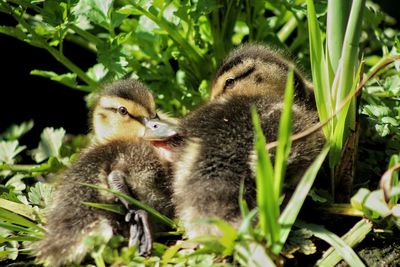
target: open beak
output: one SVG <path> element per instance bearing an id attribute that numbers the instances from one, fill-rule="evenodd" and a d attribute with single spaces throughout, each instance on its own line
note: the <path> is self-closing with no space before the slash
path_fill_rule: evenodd
<path id="1" fill-rule="evenodd" d="M 145 132 L 143 138 L 147 140 L 154 141 L 161 141 L 166 140 L 176 135 L 177 133 L 176 129 L 176 125 L 163 121 L 157 118 L 153 119 L 147 120 L 145 120 Z"/>

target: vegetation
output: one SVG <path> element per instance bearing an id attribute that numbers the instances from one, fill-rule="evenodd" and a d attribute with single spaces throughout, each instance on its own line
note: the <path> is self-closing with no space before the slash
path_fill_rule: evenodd
<path id="1" fill-rule="evenodd" d="M 257 116 L 253 113 L 258 161 L 257 170 L 257 209 L 249 211 L 245 202 L 240 201 L 244 220 L 237 231 L 223 221 L 212 220 L 224 233 L 223 238 L 207 237 L 196 240 L 204 246 L 193 251 L 187 250 L 189 242 L 174 242 L 182 233 L 176 223 L 161 215 L 156 215 L 174 231 L 162 234 L 155 245 L 154 254 L 148 258 L 139 257 L 135 248 L 126 248 L 126 239 L 117 235 L 106 245 L 96 246 L 85 263 L 100 266 L 112 265 L 145 266 L 161 265 L 198 266 L 305 266 L 309 265 L 334 266 L 342 259 L 351 266 L 381 266 L 361 252 L 369 246 L 369 240 L 380 240 L 395 253 L 399 251 L 398 232 L 400 225 L 398 170 L 400 166 L 400 81 L 399 66 L 400 54 L 399 29 L 392 28 L 396 21 L 383 12 L 376 2 L 362 0 L 338 1 L 289 0 L 285 1 L 203 0 L 186 1 L 168 0 L 68 0 L 56 1 L 2 0 L 0 4 L 0 14 L 14 18 L 15 26 L 0 26 L 0 32 L 47 51 L 68 69 L 68 74 L 45 70 L 32 70 L 31 74 L 46 77 L 76 90 L 87 91 L 87 104 L 91 105 L 91 97 L 101 83 L 125 77 L 138 77 L 154 91 L 159 108 L 180 117 L 208 98 L 210 80 L 218 64 L 228 51 L 241 43 L 257 41 L 280 47 L 296 57 L 305 70 L 309 70 L 314 84 L 318 109 L 327 144 L 306 172 L 284 209 L 280 206 L 285 164 L 291 141 L 304 135 L 291 136 L 290 108 L 293 92 L 293 77 L 289 75 L 285 99 L 286 108 L 282 115 L 277 145 L 268 142 L 262 135 Z M 33 126 L 33 120 L 17 125 L 13 125 L 0 135 L 0 260 L 5 266 L 19 262 L 23 265 L 33 264 L 26 245 L 43 237 L 44 210 L 51 194 L 52 186 L 46 182 L 72 164 L 77 154 L 90 140 L 84 135 L 68 138 L 64 129 L 44 128 L 38 148 L 28 148 L 18 142 Z M 64 42 L 78 44 L 97 56 L 97 63 L 86 70 L 65 56 Z M 272 163 L 264 147 L 277 146 L 276 160 Z M 313 184 L 319 171 L 318 179 L 329 184 L 327 188 Z M 393 267 L 398 262 L 399 254 L 391 254 Z M 119 211 L 117 207 L 96 206 Z M 327 172 L 323 166 L 325 159 L 328 163 Z M 255 228 L 252 223 L 256 218 L 259 222 Z"/>

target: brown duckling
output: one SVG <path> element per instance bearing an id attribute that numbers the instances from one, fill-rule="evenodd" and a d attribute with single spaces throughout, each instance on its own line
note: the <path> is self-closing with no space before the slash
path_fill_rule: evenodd
<path id="1" fill-rule="evenodd" d="M 170 169 L 167 160 L 163 158 L 163 152 L 142 138 L 160 139 L 175 134 L 169 123 L 158 121 L 153 97 L 146 87 L 137 81 L 131 80 L 122 80 L 105 85 L 97 100 L 91 115 L 96 142 L 84 151 L 68 170 L 64 173 L 56 185 L 51 204 L 46 215 L 46 225 L 47 233 L 43 239 L 34 243 L 32 249 L 38 260 L 48 266 L 63 266 L 73 262 L 80 262 L 91 248 L 85 241 L 86 237 L 95 235 L 101 237 L 104 243 L 108 241 L 115 232 L 122 232 L 128 224 L 119 215 L 96 208 L 85 205 L 81 202 L 115 203 L 116 196 L 110 193 L 85 186 L 83 183 L 103 186 L 130 194 L 169 217 L 173 214 L 173 209 L 170 199 Z M 152 247 L 151 230 L 148 225 L 146 211 L 136 210 L 121 198 L 122 202 L 128 210 L 126 218 L 131 227 L 130 245 L 140 242 L 139 252 L 144 255 L 148 254 Z M 154 122 L 157 122 L 157 135 L 153 134 Z"/>
<path id="2" fill-rule="evenodd" d="M 255 106 L 261 120 L 262 128 L 267 140 L 271 142 L 277 139 L 279 121 L 283 105 L 283 97 L 289 66 L 295 64 L 267 46 L 249 44 L 242 46 L 229 54 L 217 71 L 213 84 L 211 101 L 195 110 L 181 120 L 178 131 L 183 137 L 183 144 L 177 148 L 177 159 L 174 165 L 173 200 L 178 218 L 182 221 L 188 237 L 192 238 L 207 234 L 220 234 L 219 230 L 209 224 L 200 224 L 199 221 L 209 218 L 222 218 L 235 227 L 239 226 L 242 220 L 238 201 L 241 183 L 244 182 L 244 197 L 251 208 L 256 206 L 254 131 L 251 116 L 251 106 Z M 294 186 L 305 170 L 320 151 L 325 140 L 320 131 L 306 138 L 293 142 L 287 168 L 285 185 L 289 188 Z M 295 99 L 292 111 L 293 133 L 298 133 L 318 123 L 318 116 L 314 104 L 311 84 L 296 68 L 295 73 Z M 268 152 L 274 158 L 274 149 Z"/>

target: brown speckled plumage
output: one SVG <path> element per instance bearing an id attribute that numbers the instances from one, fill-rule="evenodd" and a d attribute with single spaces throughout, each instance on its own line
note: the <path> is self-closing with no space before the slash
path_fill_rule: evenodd
<path id="1" fill-rule="evenodd" d="M 48 208 L 46 215 L 47 222 L 45 226 L 47 232 L 43 240 L 34 243 L 32 249 L 38 260 L 48 266 L 54 267 L 67 265 L 72 262 L 80 262 L 90 249 L 84 242 L 85 238 L 93 234 L 101 236 L 105 242 L 116 232 L 123 233 L 127 227 L 123 216 L 96 208 L 86 206 L 81 202 L 109 203 L 116 203 L 116 197 L 111 193 L 87 187 L 81 183 L 93 184 L 108 187 L 107 177 L 112 170 L 119 170 L 126 175 L 125 181 L 129 188 L 132 195 L 139 200 L 153 207 L 167 216 L 171 216 L 173 209 L 170 199 L 170 169 L 167 163 L 161 159 L 158 151 L 150 143 L 135 136 L 124 138 L 114 138 L 94 144 L 83 151 L 80 156 L 69 169 L 64 172 L 57 183 L 53 194 L 51 204 Z M 152 96 L 144 86 L 135 81 L 119 81 L 106 86 L 106 90 L 100 96 L 105 98 L 115 97 L 136 103 L 144 108 L 151 117 L 155 114 L 155 108 Z M 110 114 L 118 119 L 117 113 L 110 109 Z M 99 100 L 95 106 L 101 105 Z"/>
<path id="2" fill-rule="evenodd" d="M 196 237 L 203 234 L 218 234 L 219 232 L 214 226 L 196 223 L 207 218 L 219 217 L 238 227 L 241 221 L 241 215 L 238 201 L 241 181 L 245 183 L 244 197 L 252 208 L 256 205 L 254 134 L 250 109 L 254 104 L 260 116 L 264 133 L 268 141 L 275 141 L 277 137 L 279 120 L 283 105 L 282 101 L 289 62 L 267 47 L 258 45 L 247 45 L 232 52 L 221 66 L 213 83 L 213 91 L 211 101 L 190 113 L 187 117 L 181 120 L 180 131 L 184 136 L 183 145 L 177 148 L 178 158 L 174 166 L 173 199 L 177 215 L 182 222 L 189 238 Z M 294 142 L 288 162 L 286 186 L 290 187 L 296 184 L 299 178 L 321 149 L 324 141 L 322 134 L 318 132 L 306 138 Z M 308 128 L 319 121 L 312 99 L 312 92 L 308 86 L 308 82 L 296 71 L 297 78 L 295 102 L 293 109 L 293 132 L 297 133 Z M 270 151 L 272 158 L 274 151 Z"/>

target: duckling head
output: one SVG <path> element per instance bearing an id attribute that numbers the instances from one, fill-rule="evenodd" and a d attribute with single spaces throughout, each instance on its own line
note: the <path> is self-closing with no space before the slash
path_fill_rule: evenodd
<path id="1" fill-rule="evenodd" d="M 154 99 L 149 90 L 142 84 L 135 80 L 120 80 L 108 84 L 104 86 L 102 91 L 97 99 L 92 115 L 92 127 L 95 137 L 98 142 L 104 142 L 117 139 L 121 140 L 142 138 L 153 140 L 162 140 L 174 135 L 175 133 L 173 126 L 169 123 L 159 120 L 156 110 Z"/>
<path id="2" fill-rule="evenodd" d="M 281 97 L 284 95 L 284 90 L 286 83 L 289 67 L 293 67 L 295 71 L 295 84 L 296 88 L 295 96 L 302 98 L 308 98 L 312 93 L 312 84 L 306 80 L 300 71 L 288 57 L 284 56 L 282 52 L 264 45 L 256 44 L 246 44 L 232 51 L 224 60 L 217 71 L 212 85 L 211 100 L 223 95 L 267 95 Z"/>

